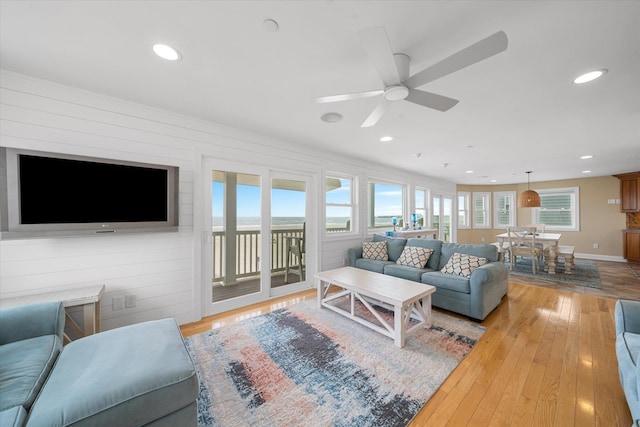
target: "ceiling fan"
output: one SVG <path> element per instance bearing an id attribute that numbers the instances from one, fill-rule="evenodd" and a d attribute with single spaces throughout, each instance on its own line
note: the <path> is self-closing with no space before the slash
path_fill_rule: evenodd
<path id="1" fill-rule="evenodd" d="M 316 98 L 317 103 L 326 103 L 358 99 L 382 95 L 382 100 L 360 127 L 370 127 L 376 124 L 392 102 L 404 100 L 443 112 L 449 110 L 460 101 L 448 97 L 416 89 L 418 87 L 488 58 L 505 50 L 508 44 L 507 36 L 502 30 L 409 77 L 409 57 L 403 53 L 394 54 L 392 50 L 384 27 L 373 27 L 358 32 L 361 43 L 384 83 L 384 89 L 357 93 L 327 96 Z"/>

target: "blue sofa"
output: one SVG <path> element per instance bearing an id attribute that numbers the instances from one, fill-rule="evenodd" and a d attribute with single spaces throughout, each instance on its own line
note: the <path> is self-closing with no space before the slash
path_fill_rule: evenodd
<path id="1" fill-rule="evenodd" d="M 0 310 L 0 426 L 197 426 L 196 402 L 199 385 L 194 365 L 186 349 L 179 328 L 173 318 L 137 324 L 104 332 L 77 340 L 63 347 L 63 335 L 65 316 L 62 302 L 52 302 Z"/>
<path id="2" fill-rule="evenodd" d="M 640 364 L 638 363 L 640 358 L 640 302 L 628 300 L 617 300 L 615 307 L 616 351 L 620 380 L 633 420 L 633 426 L 640 426 L 640 398 L 639 394 L 640 386 Z"/>
<path id="3" fill-rule="evenodd" d="M 373 242 L 387 241 L 388 261 L 363 259 L 363 247 L 349 248 L 348 253 L 351 266 L 419 282 L 431 285 L 437 288 L 432 297 L 432 305 L 444 309 L 464 315 L 476 320 L 481 321 L 500 304 L 501 299 L 508 293 L 508 270 L 500 260 L 496 246 L 488 244 L 467 244 L 445 243 L 439 240 L 416 238 L 404 239 L 378 235 L 373 235 Z M 477 268 L 467 277 L 440 272 L 455 252 L 485 258 L 490 262 Z M 395 263 L 406 246 L 415 246 L 434 250 L 423 269 Z"/>

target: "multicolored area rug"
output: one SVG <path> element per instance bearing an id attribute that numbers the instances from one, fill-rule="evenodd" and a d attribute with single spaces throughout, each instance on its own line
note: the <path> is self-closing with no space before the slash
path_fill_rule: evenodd
<path id="1" fill-rule="evenodd" d="M 564 283 L 579 286 L 601 289 L 602 287 L 598 268 L 596 263 L 591 261 L 581 261 L 575 260 L 572 270 L 572 274 L 566 274 L 565 271 L 564 261 L 559 261 L 556 270 L 556 274 L 552 275 L 544 271 L 544 263 L 541 264 L 541 271 L 537 271 L 535 275 L 532 272 L 531 258 L 519 258 L 514 268 L 508 272 L 512 275 L 529 277 L 530 278 L 548 281 Z M 508 268 L 509 262 L 505 261 Z"/>
<path id="2" fill-rule="evenodd" d="M 198 422 L 200 427 L 255 426 L 263 427 L 288 426 L 381 426 L 396 427 L 408 424 L 485 332 L 484 327 L 437 312 L 433 312 L 433 328 L 419 331 L 408 337 L 405 347 L 401 349 L 393 345 L 393 340 L 326 309 L 318 309 L 314 299 L 215 330 L 187 338 L 185 342 L 196 364 L 200 381 L 200 392 L 198 400 Z"/>

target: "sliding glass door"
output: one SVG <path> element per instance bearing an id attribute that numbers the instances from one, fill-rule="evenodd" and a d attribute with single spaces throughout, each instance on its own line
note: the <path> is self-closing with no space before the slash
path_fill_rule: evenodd
<path id="1" fill-rule="evenodd" d="M 274 294 L 282 294 L 294 284 L 306 282 L 307 258 L 306 252 L 307 244 L 307 196 L 308 181 L 303 179 L 290 179 L 287 175 L 279 174 L 273 174 L 271 182 L 271 258 L 272 262 L 271 269 L 271 286 Z"/>
<path id="2" fill-rule="evenodd" d="M 271 297 L 297 291 L 308 287 L 306 273 L 308 269 L 309 226 L 308 215 L 310 177 L 286 174 L 240 164 L 206 162 L 207 176 L 205 202 L 205 235 L 203 239 L 203 311 L 205 315 L 225 311 L 265 300 Z"/>
<path id="3" fill-rule="evenodd" d="M 452 229 L 453 206 L 453 196 L 441 195 L 434 195 L 432 199 L 432 215 L 433 227 L 437 230 L 437 238 L 445 242 L 452 242 L 453 238 L 452 234 L 455 230 Z"/>

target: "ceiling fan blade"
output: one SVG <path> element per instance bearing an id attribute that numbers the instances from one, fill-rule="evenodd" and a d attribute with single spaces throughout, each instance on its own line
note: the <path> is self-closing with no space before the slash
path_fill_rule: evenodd
<path id="1" fill-rule="evenodd" d="M 361 43 L 371 61 L 377 70 L 385 86 L 391 86 L 400 84 L 400 78 L 391 47 L 384 27 L 372 27 L 358 32 Z"/>
<path id="2" fill-rule="evenodd" d="M 506 35 L 502 30 L 462 50 L 414 75 L 405 81 L 403 84 L 410 88 L 415 88 L 471 65 L 486 59 L 507 49 L 508 40 Z"/>
<path id="3" fill-rule="evenodd" d="M 357 93 L 336 95 L 314 98 L 317 103 L 327 103 L 343 101 L 358 99 L 377 96 L 383 94 L 385 90 L 376 90 L 370 91 Z"/>
<path id="4" fill-rule="evenodd" d="M 377 123 L 384 113 L 388 106 L 389 106 L 390 102 L 384 99 L 383 99 L 374 110 L 363 123 L 360 127 L 369 127 L 373 126 Z"/>
<path id="5" fill-rule="evenodd" d="M 448 97 L 432 93 L 414 89 L 409 89 L 409 95 L 404 99 L 416 104 L 444 112 L 450 109 L 460 101 Z"/>

